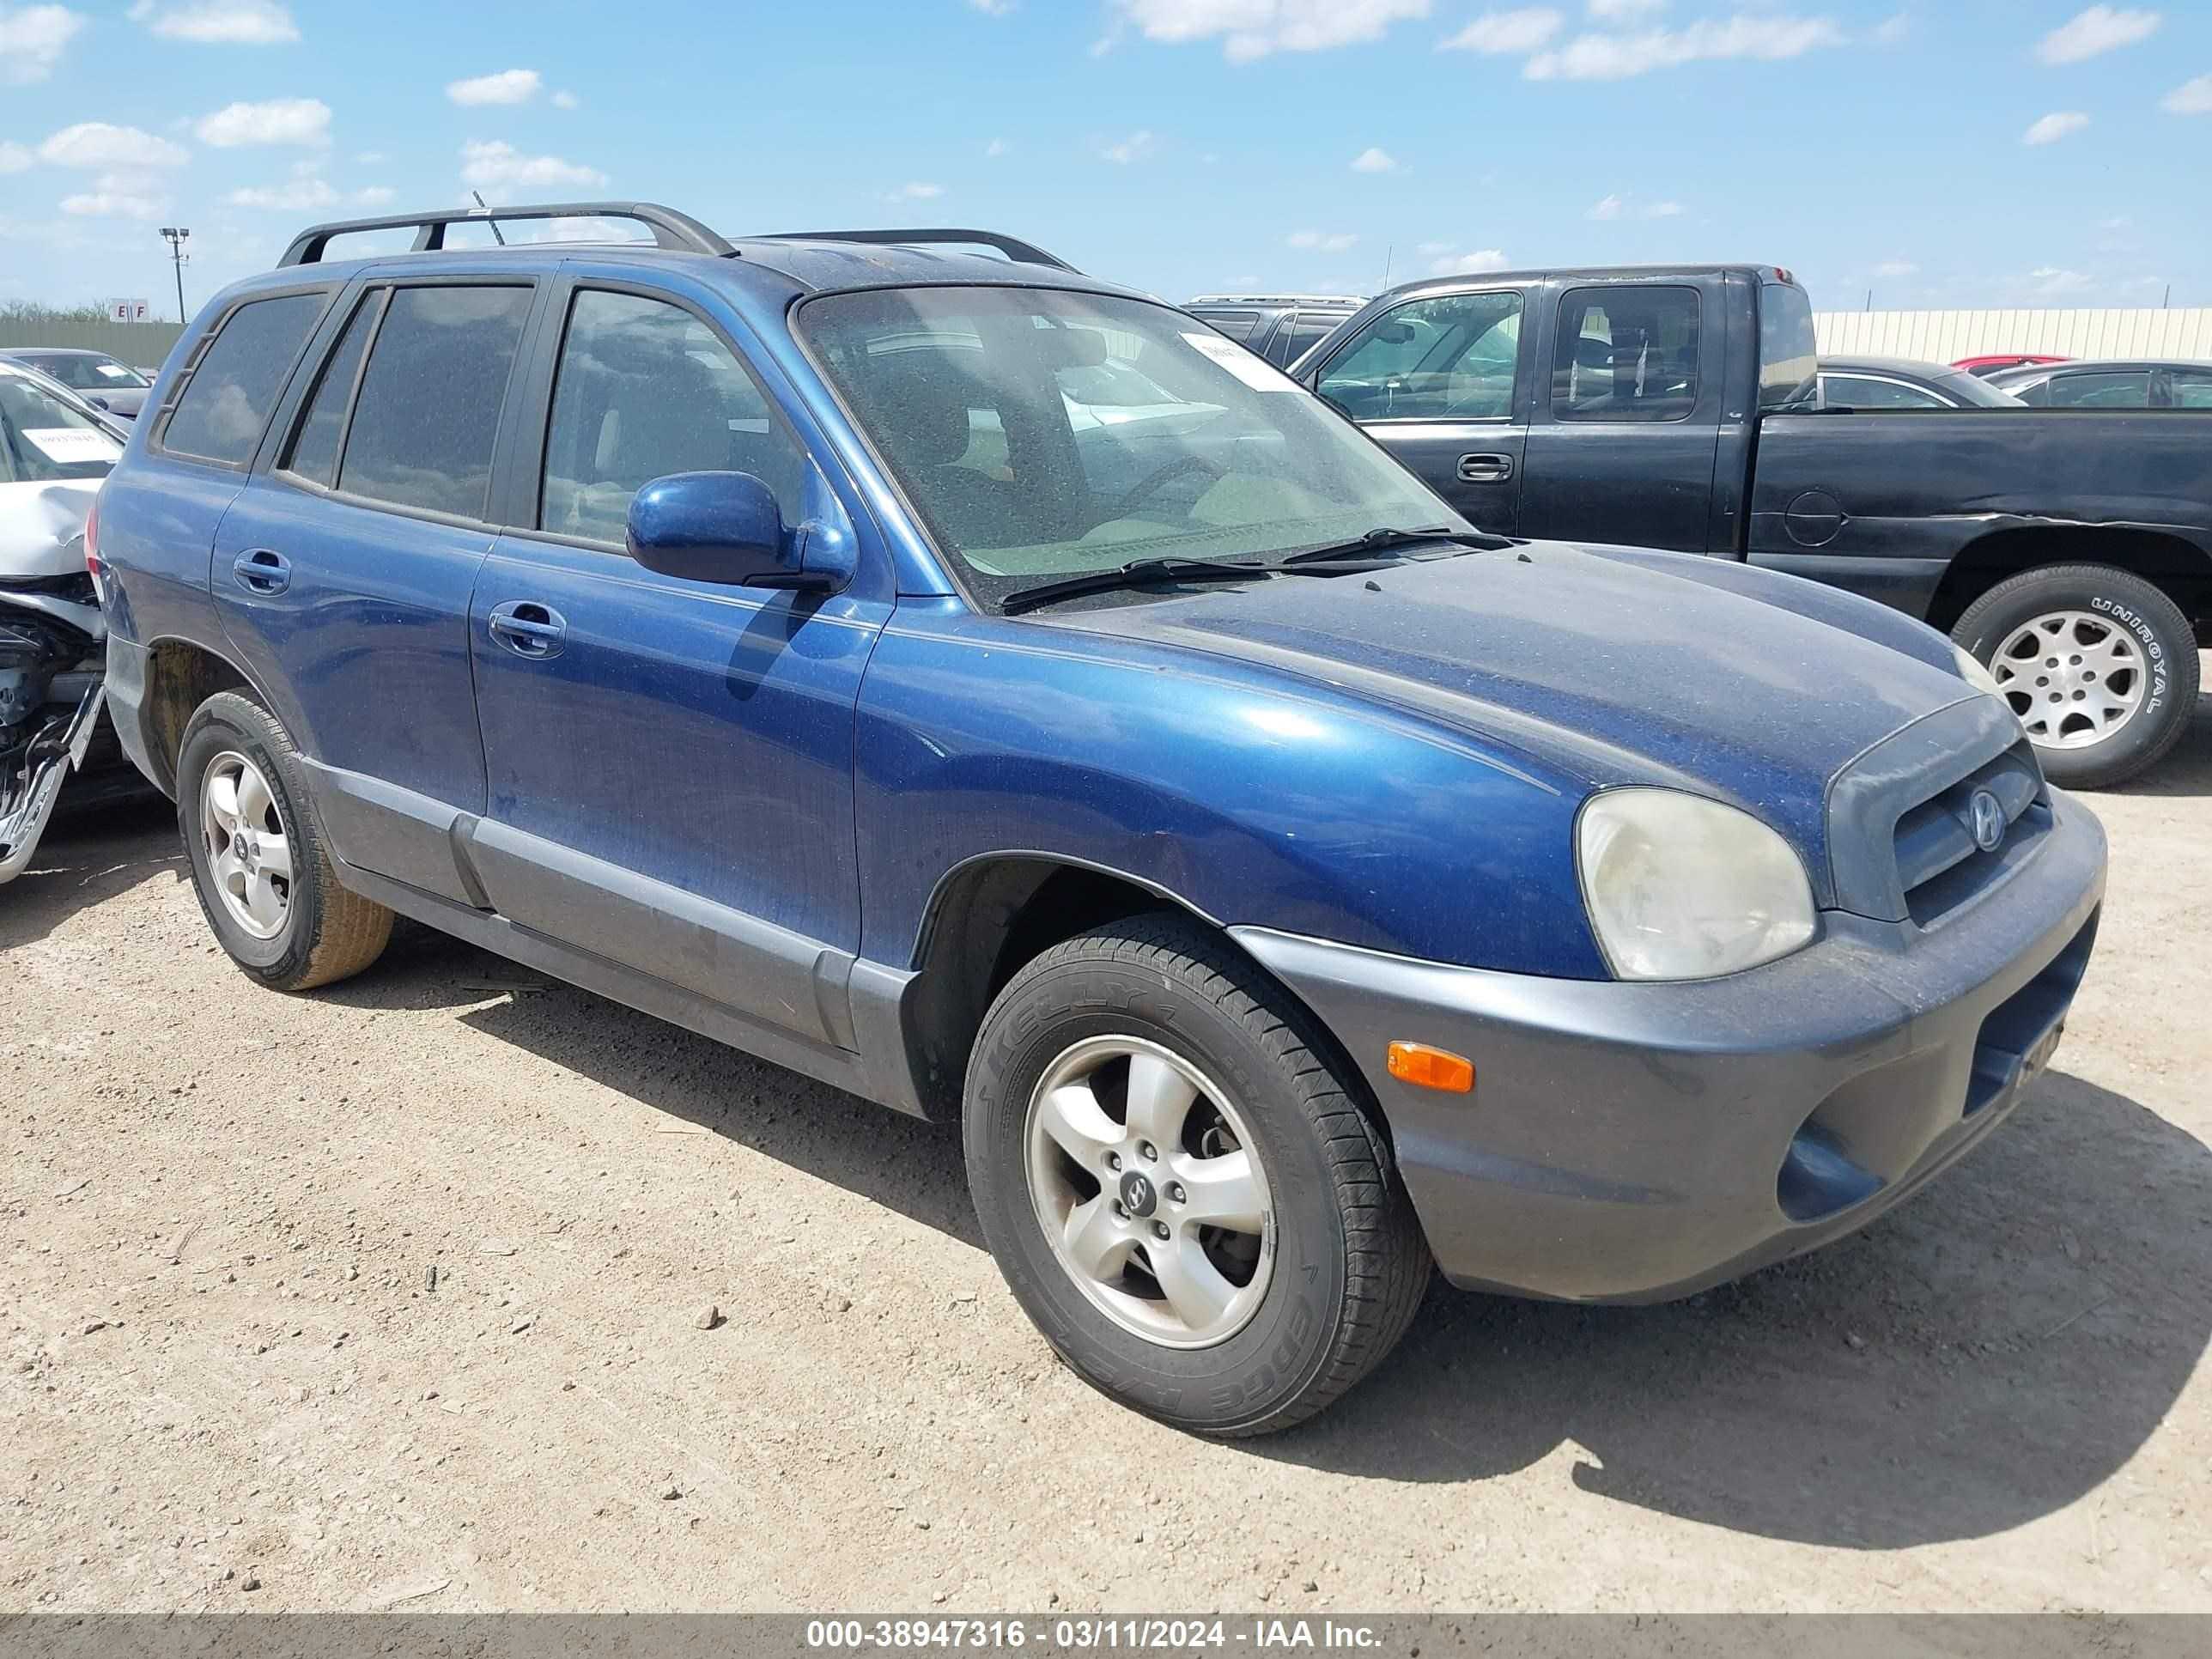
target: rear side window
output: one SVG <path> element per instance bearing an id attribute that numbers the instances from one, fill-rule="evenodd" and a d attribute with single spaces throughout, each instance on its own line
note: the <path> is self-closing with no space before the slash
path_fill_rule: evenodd
<path id="1" fill-rule="evenodd" d="M 1895 381 L 1842 375 L 1821 377 L 1822 398 L 1828 407 L 1862 410 L 1938 408 L 1946 406 L 1943 400 L 1932 392 Z"/>
<path id="2" fill-rule="evenodd" d="M 1303 313 L 1295 315 L 1279 332 L 1268 356 L 1279 361 L 1279 365 L 1286 368 L 1298 359 L 1312 346 L 1328 334 L 1343 318 L 1336 315 Z"/>
<path id="3" fill-rule="evenodd" d="M 283 384 L 325 306 L 326 295 L 319 292 L 289 295 L 246 303 L 233 312 L 201 357 L 161 434 L 161 447 L 169 452 L 235 465 L 249 461 Z"/>
<path id="4" fill-rule="evenodd" d="M 306 418 L 283 465 L 288 471 L 327 488 L 334 485 L 345 416 L 352 397 L 362 357 L 385 299 L 380 291 L 364 297 L 320 377 Z"/>
<path id="5" fill-rule="evenodd" d="M 2172 401 L 2174 407 L 2199 410 L 2212 409 L 2212 369 L 2178 369 L 2170 371 Z"/>
<path id="6" fill-rule="evenodd" d="M 1793 284 L 1771 282 L 1759 287 L 1760 362 L 1760 408 L 1769 411 L 1803 401 L 1818 367 L 1818 345 L 1810 301 L 1804 291 Z"/>
<path id="7" fill-rule="evenodd" d="M 1562 420 L 1665 422 L 1686 420 L 1692 413 L 1699 393 L 1700 296 L 1694 288 L 1622 286 L 1572 290 L 1561 298 L 1553 374 L 1553 413 Z"/>
<path id="8" fill-rule="evenodd" d="M 1253 312 L 1200 312 L 1194 314 L 1231 339 L 1243 343 L 1250 340 L 1261 320 L 1259 313 Z"/>
<path id="9" fill-rule="evenodd" d="M 472 285 L 409 287 L 394 290 L 362 380 L 339 471 L 340 491 L 397 505 L 459 517 L 481 519 L 486 513 L 492 458 L 505 394 L 532 296 L 530 288 Z"/>

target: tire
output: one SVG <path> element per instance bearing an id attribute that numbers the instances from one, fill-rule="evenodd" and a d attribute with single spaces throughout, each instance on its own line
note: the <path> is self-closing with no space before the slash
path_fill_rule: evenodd
<path id="1" fill-rule="evenodd" d="M 987 1012 L 969 1064 L 963 1127 L 969 1183 L 987 1242 L 1018 1300 L 1063 1361 L 1109 1397 L 1181 1429 L 1229 1438 L 1283 1431 L 1320 1413 L 1375 1368 L 1404 1334 L 1431 1276 L 1432 1262 L 1382 1135 L 1308 1015 L 1286 992 L 1222 940 L 1178 915 L 1161 913 L 1112 924 L 1058 945 L 1018 970 Z M 1099 1206 L 1131 1194 L 1131 1172 L 1149 1179 L 1115 1220 L 1089 1211 L 1097 1226 L 1161 1255 L 1189 1300 L 1172 1302 L 1133 1248 L 1115 1289 L 1073 1265 L 1088 1248 L 1060 1245 L 1087 1181 Z M 1149 1079 L 1193 1073 L 1202 1083 L 1175 1145 L 1146 1164 L 1139 1129 L 1173 1117 L 1133 1109 L 1128 1085 L 1142 1064 Z M 1066 1074 L 1107 1112 L 1094 1123 L 1101 1147 L 1121 1135 L 1125 1164 L 1073 1158 L 1042 1123 L 1061 1089 L 1039 1086 Z M 1266 1212 L 1218 1230 L 1190 1223 L 1222 1170 L 1237 1170 L 1236 1147 L 1256 1160 Z M 1192 1251 L 1225 1265 L 1217 1276 L 1236 1291 L 1218 1329 L 1183 1317 L 1188 1301 L 1207 1305 Z M 1092 1058 L 1118 1044 L 1133 1051 L 1126 1062 Z M 1120 1120 L 1115 1120 L 1115 1065 L 1121 1063 Z M 1032 1155 L 1051 1167 L 1033 1176 Z"/>
<path id="2" fill-rule="evenodd" d="M 2067 564 L 2031 569 L 1996 585 L 1967 608 L 1953 630 L 1953 639 L 1992 670 L 2028 731 L 2046 776 L 2063 786 L 2099 789 L 2120 783 L 2149 769 L 2179 739 L 2194 713 L 2198 697 L 2199 665 L 2195 630 L 2174 601 L 2148 580 L 2106 565 Z M 2104 687 L 2125 684 L 2133 708 L 2097 733 L 2100 720 L 2116 699 Z"/>
<path id="3" fill-rule="evenodd" d="M 178 764 L 179 823 L 201 908 L 219 942 L 240 969 L 264 985 L 283 992 L 305 990 L 349 977 L 375 962 L 391 937 L 393 912 L 338 884 L 295 750 L 279 723 L 258 703 L 228 691 L 204 702 L 186 726 Z M 247 852 L 215 843 L 227 821 L 244 830 Z M 246 894 L 275 902 L 257 908 L 251 898 L 225 895 L 234 874 Z M 211 804 L 224 801 L 223 782 L 229 784 L 230 818 L 211 816 Z M 265 811 L 248 773 L 269 796 Z M 289 878 L 274 875 L 279 861 L 289 866 Z"/>

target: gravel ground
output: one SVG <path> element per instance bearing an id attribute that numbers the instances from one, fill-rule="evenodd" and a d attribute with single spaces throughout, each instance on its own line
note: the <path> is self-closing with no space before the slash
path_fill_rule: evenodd
<path id="1" fill-rule="evenodd" d="M 1679 1305 L 1589 1310 L 1436 1291 L 1395 1359 L 1319 1424 L 1257 1445 L 1202 1443 L 1113 1408 L 1059 1368 L 1001 1287 L 967 1206 L 955 1132 L 908 1121 L 430 933 L 410 931 L 362 978 L 297 1000 L 256 989 L 216 951 L 187 887 L 165 804 L 57 830 L 35 868 L 0 897 L 0 1092 L 11 1145 L 0 1206 L 7 1480 L 0 1482 L 0 1607 L 84 1610 L 410 1608 L 1206 1609 L 2212 1609 L 2212 703 L 2180 751 L 2146 785 L 2093 799 L 2113 836 L 2112 890 L 2099 953 L 2055 1066 L 1998 1136 L 1919 1200 L 1831 1250 Z"/>

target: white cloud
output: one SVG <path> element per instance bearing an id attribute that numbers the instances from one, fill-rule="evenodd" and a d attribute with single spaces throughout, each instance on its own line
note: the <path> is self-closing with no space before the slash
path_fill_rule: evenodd
<path id="1" fill-rule="evenodd" d="M 1873 275 L 1879 278 L 1895 279 L 1908 277 L 1917 274 L 1920 267 L 1913 262 L 1903 260 L 1893 260 L 1879 264 L 1874 267 Z"/>
<path id="2" fill-rule="evenodd" d="M 550 100 L 554 106 L 564 111 L 572 111 L 580 107 L 580 97 L 572 90 L 563 88 L 556 91 L 551 94 Z"/>
<path id="3" fill-rule="evenodd" d="M 2036 121 L 2023 135 L 2022 143 L 2029 146 L 2043 146 L 2058 142 L 2087 127 L 2092 123 L 2089 115 L 2078 112 L 2059 112 L 2049 114 Z"/>
<path id="4" fill-rule="evenodd" d="M 1352 170 L 1364 173 L 1381 173 L 1398 171 L 1401 164 L 1393 156 L 1379 147 L 1370 147 L 1354 158 L 1351 164 Z"/>
<path id="5" fill-rule="evenodd" d="M 1360 239 L 1355 233 L 1327 233 L 1308 229 L 1292 233 L 1286 240 L 1288 246 L 1295 249 L 1330 253 L 1342 252 L 1355 246 Z"/>
<path id="6" fill-rule="evenodd" d="M 330 143 L 331 108 L 319 100 L 296 98 L 257 102 L 235 102 L 198 121 L 194 130 L 201 141 L 218 149 L 257 145 L 293 145 L 319 147 Z"/>
<path id="7" fill-rule="evenodd" d="M 1668 0 L 1588 0 L 1588 10 L 1592 16 L 1604 21 L 1619 22 L 1637 21 L 1665 9 Z"/>
<path id="8" fill-rule="evenodd" d="M 1747 59 L 1777 62 L 1844 43 L 1843 31 L 1829 18 L 1744 13 L 1723 20 L 1702 18 L 1678 30 L 1655 28 L 1638 33 L 1583 33 L 1558 48 L 1540 52 L 1523 69 L 1531 80 L 1617 80 L 1700 61 Z"/>
<path id="9" fill-rule="evenodd" d="M 2047 64 L 2069 64 L 2144 40 L 2160 27 L 2162 18 L 2157 11 L 2117 9 L 2107 4 L 2093 5 L 2043 38 L 2037 54 Z"/>
<path id="10" fill-rule="evenodd" d="M 2037 269 L 2029 273 L 2027 282 L 2035 295 L 2044 297 L 2058 297 L 2083 291 L 2094 286 L 2094 279 L 2087 274 L 2068 269 L 2047 266 Z"/>
<path id="11" fill-rule="evenodd" d="M 1565 22 L 1561 12 L 1548 7 L 1533 7 L 1485 14 L 1440 44 L 1439 50 L 1463 50 L 1491 54 L 1517 54 L 1534 52 L 1548 44 Z"/>
<path id="12" fill-rule="evenodd" d="M 1104 145 L 1099 151 L 1102 159 L 1124 165 L 1144 160 L 1152 154 L 1158 145 L 1155 135 L 1150 130 L 1139 130 L 1122 140 Z"/>
<path id="13" fill-rule="evenodd" d="M 884 199 L 893 203 L 925 201 L 933 199 L 945 194 L 945 187 L 939 184 L 926 182 L 908 182 L 887 193 Z"/>
<path id="14" fill-rule="evenodd" d="M 1617 193 L 1606 196 L 1590 208 L 1585 216 L 1593 221 L 1610 221 L 1619 219 L 1625 210 L 1626 204 L 1623 197 Z"/>
<path id="15" fill-rule="evenodd" d="M 44 81 L 50 76 L 70 42 L 84 27 L 85 17 L 60 5 L 45 4 L 14 9 L 0 9 L 0 84 L 25 85 Z"/>
<path id="16" fill-rule="evenodd" d="M 394 199 L 395 192 L 390 186 L 365 186 L 355 191 L 352 199 L 356 204 L 365 206 L 376 206 L 387 205 Z"/>
<path id="17" fill-rule="evenodd" d="M 2176 89 L 2163 100 L 2162 106 L 2168 112 L 2184 115 L 2212 114 L 2212 73 L 2193 79 Z"/>
<path id="18" fill-rule="evenodd" d="M 33 165 L 36 159 L 31 149 L 18 143 L 9 142 L 0 143 L 0 176 L 25 171 Z"/>
<path id="19" fill-rule="evenodd" d="M 1431 0 L 1114 0 L 1121 17 L 1150 40 L 1174 45 L 1221 37 L 1225 55 L 1231 62 L 1247 62 L 1280 51 L 1313 51 L 1379 40 L 1395 21 L 1426 17 Z"/>
<path id="20" fill-rule="evenodd" d="M 337 191 L 327 181 L 319 177 L 297 177 L 276 186 L 240 188 L 230 192 L 225 199 L 228 205 L 239 208 L 301 211 L 318 210 L 334 204 L 339 198 Z"/>
<path id="21" fill-rule="evenodd" d="M 1424 257 L 1437 257 L 1451 251 L 1455 245 L 1449 240 L 1429 240 L 1419 243 L 1417 252 Z"/>
<path id="22" fill-rule="evenodd" d="M 599 170 L 556 156 L 525 155 L 503 141 L 470 141 L 462 146 L 462 182 L 471 186 L 489 191 L 514 188 L 539 188 L 555 185 L 601 186 L 607 183 L 607 176 Z"/>
<path id="23" fill-rule="evenodd" d="M 1913 33 L 1914 21 L 1910 11 L 1900 11 L 1879 24 L 1871 33 L 1870 38 L 1875 44 L 1887 46 L 1899 44 Z"/>
<path id="24" fill-rule="evenodd" d="M 1433 275 L 1485 274 L 1510 269 L 1510 262 L 1503 251 L 1492 248 L 1447 255 L 1434 259 L 1429 269 Z"/>
<path id="25" fill-rule="evenodd" d="M 1010 15 L 1018 9 L 1018 0 L 969 0 L 969 4 L 974 9 L 992 17 L 1003 17 Z"/>
<path id="26" fill-rule="evenodd" d="M 146 23 L 156 35 L 199 43 L 265 45 L 296 42 L 301 37 L 287 6 L 267 0 L 210 0 L 205 3 L 158 7 L 146 3 L 133 6 L 129 15 Z"/>
<path id="27" fill-rule="evenodd" d="M 361 152 L 356 158 L 360 164 L 366 166 L 374 166 L 384 164 L 387 158 L 384 152 L 372 150 Z"/>
<path id="28" fill-rule="evenodd" d="M 994 159 L 1003 156 L 1009 153 L 1010 147 L 1005 139 L 994 137 L 986 144 L 983 154 L 987 158 Z"/>
<path id="29" fill-rule="evenodd" d="M 38 147 L 38 157 L 50 164 L 88 169 L 156 168 L 184 165 L 190 155 L 181 146 L 136 128 L 92 122 L 76 125 L 52 134 Z"/>
<path id="30" fill-rule="evenodd" d="M 1669 199 L 1648 204 L 1641 210 L 1642 215 L 1645 219 L 1656 220 L 1680 216 L 1686 210 L 1681 204 Z"/>
<path id="31" fill-rule="evenodd" d="M 73 194 L 63 199 L 62 210 L 71 216 L 146 219 L 158 218 L 167 208 L 167 199 L 160 193 L 158 179 L 149 173 L 125 169 L 104 173 L 95 180 L 92 191 Z"/>
<path id="32" fill-rule="evenodd" d="M 464 106 L 520 105 L 533 99 L 542 88 L 542 77 L 537 70 L 514 69 L 452 82 L 446 86 L 446 94 L 452 102 Z"/>

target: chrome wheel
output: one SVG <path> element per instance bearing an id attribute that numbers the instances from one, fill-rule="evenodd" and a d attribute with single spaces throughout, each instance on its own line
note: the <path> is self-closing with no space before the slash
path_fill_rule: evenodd
<path id="1" fill-rule="evenodd" d="M 274 939 L 288 921 L 293 893 L 292 847 L 267 780 L 252 762 L 237 751 L 220 753 L 204 771 L 201 789 L 201 818 L 208 870 L 231 921 L 253 938 Z"/>
<path id="2" fill-rule="evenodd" d="M 2144 707 L 2148 680 L 2143 647 L 2136 637 L 2111 620 L 2087 611 L 2067 611 L 2039 617 L 2014 631 L 2001 645 L 1990 664 L 1991 672 L 2034 744 L 2049 749 L 2080 749 L 2104 741 L 2125 727 Z"/>
<path id="3" fill-rule="evenodd" d="M 1062 1269 L 1091 1302 L 1122 1328 L 1164 1346 L 1200 1349 L 1225 1341 L 1249 1323 L 1266 1295 L 1274 1261 L 1273 1220 L 1266 1173 L 1243 1118 L 1224 1092 L 1193 1064 L 1160 1045 L 1135 1036 L 1104 1035 L 1066 1048 L 1046 1070 L 1030 1097 L 1024 1139 L 1026 1175 L 1035 1213 Z"/>

